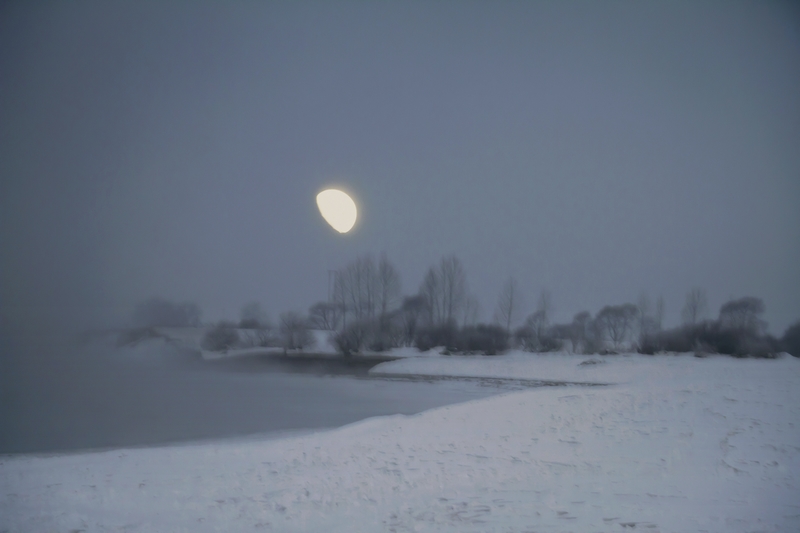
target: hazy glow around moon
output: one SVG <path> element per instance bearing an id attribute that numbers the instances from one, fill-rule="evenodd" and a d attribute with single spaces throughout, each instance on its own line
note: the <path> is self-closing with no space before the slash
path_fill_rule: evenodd
<path id="1" fill-rule="evenodd" d="M 317 205 L 323 218 L 339 233 L 347 233 L 355 224 L 357 217 L 357 210 L 355 202 L 345 193 L 336 189 L 328 189 L 319 193 L 316 198 Z"/>

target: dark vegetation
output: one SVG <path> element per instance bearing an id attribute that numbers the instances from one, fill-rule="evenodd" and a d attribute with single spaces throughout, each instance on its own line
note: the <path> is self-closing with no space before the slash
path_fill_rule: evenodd
<path id="1" fill-rule="evenodd" d="M 231 322 L 221 321 L 207 331 L 203 339 L 202 345 L 204 349 L 215 351 L 224 351 L 236 347 L 239 343 L 239 337 L 235 325 Z"/>
<path id="2" fill-rule="evenodd" d="M 397 347 L 415 347 L 421 351 L 439 347 L 444 354 L 500 354 L 512 348 L 535 353 L 562 351 L 587 354 L 607 354 L 636 351 L 646 354 L 665 352 L 693 352 L 697 355 L 725 354 L 737 357 L 775 358 L 782 350 L 800 358 L 800 321 L 789 327 L 780 340 L 768 334 L 763 319 L 765 305 L 761 299 L 753 297 L 734 299 L 722 305 L 716 319 L 705 318 L 709 306 L 703 289 L 693 288 L 687 294 L 681 314 L 683 325 L 663 330 L 664 302 L 660 297 L 653 306 L 645 293 L 636 302 L 604 306 L 594 317 L 587 311 L 577 313 L 569 323 L 552 323 L 553 308 L 551 295 L 543 290 L 537 302 L 536 309 L 519 322 L 523 302 L 515 278 L 509 278 L 501 289 L 492 323 L 477 323 L 478 303 L 469 290 L 463 265 L 456 256 L 446 256 L 428 269 L 416 294 L 402 297 L 399 274 L 384 254 L 376 259 L 368 255 L 358 258 L 334 273 L 327 301 L 320 301 L 311 306 L 306 316 L 296 312 L 282 313 L 276 328 L 255 301 L 244 306 L 238 324 L 223 321 L 208 328 L 203 343 L 203 348 L 218 351 L 247 346 L 281 346 L 286 351 L 304 351 L 314 346 L 312 329 L 329 331 L 333 344 L 342 355 L 349 356 L 365 351 L 380 352 Z M 159 334 L 155 326 L 199 326 L 201 309 L 190 303 L 177 304 L 153 298 L 137 306 L 134 313 L 135 329 L 125 333 L 120 342 L 130 344 Z"/>
<path id="3" fill-rule="evenodd" d="M 644 335 L 639 348 L 641 352 L 650 354 L 664 351 L 671 352 L 686 352 L 693 351 L 698 355 L 710 353 L 726 354 L 738 357 L 748 357 L 769 358 L 777 356 L 782 350 L 781 342 L 773 336 L 765 333 L 766 325 L 761 317 L 765 309 L 763 301 L 752 296 L 726 302 L 721 308 L 717 320 L 688 321 L 679 327 L 668 330 L 654 332 Z M 688 306 L 692 298 L 691 292 L 687 300 Z M 689 315 L 684 313 L 685 320 Z"/>

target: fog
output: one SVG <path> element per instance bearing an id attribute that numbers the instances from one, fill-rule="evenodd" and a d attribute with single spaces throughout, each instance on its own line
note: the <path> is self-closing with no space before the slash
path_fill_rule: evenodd
<path id="1" fill-rule="evenodd" d="M 800 13 L 794 4 L 725 2 L 605 3 L 263 3 L 17 2 L 0 6 L 0 337 L 4 365 L 50 374 L 49 358 L 68 357 L 66 342 L 83 329 L 127 325 L 135 304 L 153 296 L 200 305 L 204 322 L 236 318 L 243 303 L 258 300 L 273 317 L 286 310 L 304 311 L 328 295 L 328 273 L 361 255 L 385 252 L 401 274 L 403 295 L 416 294 L 427 268 L 448 253 L 461 258 L 482 320 L 490 320 L 504 280 L 515 276 L 529 313 L 542 289 L 552 294 L 555 321 L 568 321 L 577 312 L 635 300 L 640 293 L 664 297 L 667 325 L 678 324 L 685 295 L 693 286 L 707 290 L 710 318 L 730 297 L 755 296 L 766 302 L 765 319 L 776 336 L 800 317 L 800 97 Z M 316 212 L 315 195 L 328 186 L 344 188 L 358 203 L 359 219 L 352 233 L 334 233 Z"/>
<path id="2" fill-rule="evenodd" d="M 415 413 L 439 406 L 490 396 L 499 392 L 496 388 L 468 382 L 432 384 L 423 382 L 366 379 L 366 372 L 341 370 L 332 372 L 305 371 L 270 365 L 253 372 L 254 364 L 212 365 L 200 362 L 190 352 L 179 356 L 169 349 L 156 350 L 146 359 L 119 356 L 109 359 L 109 350 L 84 348 L 70 353 L 71 358 L 47 359 L 47 372 L 27 366 L 11 380 L 3 380 L 0 407 L 0 453 L 45 453 L 168 444 L 181 442 L 257 436 L 266 438 L 336 427 L 374 416 Z"/>
<path id="3" fill-rule="evenodd" d="M 560 317 L 634 299 L 642 291 L 665 296 L 668 319 L 677 322 L 684 295 L 694 285 L 707 289 L 712 313 L 731 296 L 755 295 L 766 300 L 766 318 L 777 334 L 800 315 L 800 245 L 798 123 L 800 116 L 800 43 L 797 9 L 788 3 L 692 3 L 584 5 L 557 3 L 363 5 L 170 3 L 4 4 L 0 18 L 0 196 L 3 321 L 21 324 L 47 319 L 123 323 L 135 303 L 153 295 L 200 304 L 206 319 L 235 318 L 242 303 L 259 299 L 272 313 L 305 308 L 326 296 L 327 272 L 365 252 L 386 252 L 402 273 L 404 293 L 415 293 L 425 270 L 447 252 L 460 256 L 487 320 L 505 278 L 516 275 L 532 307 L 540 290 L 551 291 Z M 353 234 L 335 235 L 317 214 L 313 197 L 326 185 L 341 185 L 356 197 L 361 216 Z"/>

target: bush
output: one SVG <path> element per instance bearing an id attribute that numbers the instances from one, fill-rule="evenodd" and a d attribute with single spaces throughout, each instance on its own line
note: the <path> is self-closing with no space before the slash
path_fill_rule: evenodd
<path id="1" fill-rule="evenodd" d="M 333 342 L 338 352 L 347 357 L 354 353 L 358 353 L 362 350 L 370 336 L 373 328 L 368 322 L 358 321 L 349 324 L 341 331 L 333 337 Z"/>
<path id="2" fill-rule="evenodd" d="M 276 347 L 281 345 L 281 340 L 274 329 L 263 327 L 255 330 L 256 344 L 261 347 Z"/>
<path id="3" fill-rule="evenodd" d="M 562 349 L 563 345 L 563 341 L 547 333 L 537 334 L 535 329 L 528 326 L 522 326 L 515 331 L 514 338 L 517 346 L 526 351 L 536 353 L 558 351 Z M 584 342 L 584 347 L 588 346 L 588 343 Z"/>
<path id="4" fill-rule="evenodd" d="M 582 345 L 582 354 L 596 354 L 600 352 L 602 348 L 602 342 L 594 336 L 589 336 L 584 339 Z"/>
<path id="5" fill-rule="evenodd" d="M 649 335 L 644 338 L 639 349 L 640 353 L 651 354 L 661 351 L 678 352 L 716 353 L 740 357 L 774 357 L 780 350 L 780 344 L 775 338 L 768 335 L 759 335 L 752 330 L 727 327 L 716 321 L 706 321 L 694 325 L 689 324 L 655 334 Z"/>
<path id="6" fill-rule="evenodd" d="M 469 353 L 482 353 L 486 355 L 496 355 L 505 351 L 508 349 L 509 336 L 506 330 L 500 326 L 495 325 L 478 324 L 478 325 L 465 327 L 457 334 L 455 343 L 457 351 Z"/>
<path id="7" fill-rule="evenodd" d="M 455 323 L 446 323 L 446 324 L 418 329 L 414 342 L 418 350 L 422 351 L 426 351 L 434 347 L 443 346 L 449 351 L 457 351 L 457 341 L 458 329 Z"/>
<path id="8" fill-rule="evenodd" d="M 516 346 L 526 351 L 533 352 L 537 350 L 539 345 L 537 336 L 532 328 L 526 325 L 523 325 L 516 329 L 513 334 L 513 339 Z"/>
<path id="9" fill-rule="evenodd" d="M 294 312 L 288 312 L 280 315 L 280 323 L 279 332 L 284 350 L 301 350 L 314 344 L 315 339 L 308 326 L 308 322 L 304 316 Z"/>
<path id="10" fill-rule="evenodd" d="M 379 352 L 383 352 L 390 349 L 394 346 L 391 341 L 387 336 L 383 335 L 377 335 L 371 339 L 368 346 L 370 351 Z"/>
<path id="11" fill-rule="evenodd" d="M 749 336 L 741 340 L 737 351 L 734 356 L 775 359 L 781 351 L 781 346 L 779 341 L 774 337 L 770 335 L 765 335 L 761 336 Z"/>
<path id="12" fill-rule="evenodd" d="M 225 321 L 221 321 L 205 333 L 202 343 L 202 347 L 207 350 L 216 351 L 223 351 L 236 346 L 239 342 L 238 332 L 236 330 L 234 324 Z"/>
<path id="13" fill-rule="evenodd" d="M 563 342 L 549 335 L 543 335 L 540 339 L 540 343 L 539 352 L 551 352 L 560 351 L 563 346 Z"/>

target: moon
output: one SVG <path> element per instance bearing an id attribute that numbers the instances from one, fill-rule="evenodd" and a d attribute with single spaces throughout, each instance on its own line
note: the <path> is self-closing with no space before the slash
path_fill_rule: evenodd
<path id="1" fill-rule="evenodd" d="M 356 205 L 352 198 L 341 190 L 333 189 L 325 189 L 316 196 L 316 202 L 322 216 L 331 227 L 338 232 L 343 234 L 349 232 L 353 227 L 357 218 L 357 210 Z"/>

